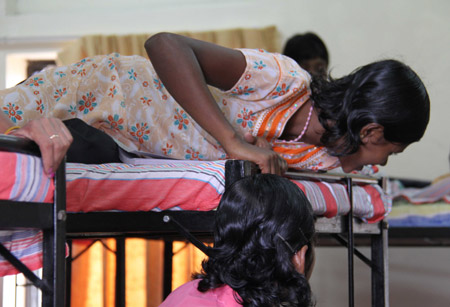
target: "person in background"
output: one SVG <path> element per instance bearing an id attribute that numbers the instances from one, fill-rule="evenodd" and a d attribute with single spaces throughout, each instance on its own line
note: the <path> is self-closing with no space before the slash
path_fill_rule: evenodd
<path id="1" fill-rule="evenodd" d="M 284 47 L 283 54 L 293 59 L 304 69 L 314 76 L 327 77 L 329 61 L 329 56 L 327 48 L 322 39 L 317 34 L 310 32 L 302 34 L 297 34 L 289 38 Z"/>
<path id="2" fill-rule="evenodd" d="M 314 267 L 314 218 L 311 205 L 302 191 L 291 181 L 283 177 L 270 174 L 259 174 L 236 181 L 230 188 L 225 191 L 217 210 L 214 235 L 214 246 L 208 250 L 209 258 L 202 263 L 203 270 L 191 281 L 174 290 L 159 307 L 171 307 L 218 306 L 222 307 L 243 306 L 312 306 L 312 296 L 308 280 Z"/>

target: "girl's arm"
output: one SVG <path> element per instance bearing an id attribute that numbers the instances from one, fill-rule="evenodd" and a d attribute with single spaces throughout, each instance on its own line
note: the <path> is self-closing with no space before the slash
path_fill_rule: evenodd
<path id="1" fill-rule="evenodd" d="M 54 174 L 65 155 L 73 139 L 71 134 L 61 120 L 54 118 L 41 118 L 30 121 L 22 127 L 7 133 L 11 135 L 23 137 L 33 140 L 40 148 L 44 170 L 48 176 L 53 177 Z M 2 113 L 0 116 L 0 128 L 1 133 L 5 133 L 14 124 Z"/>
<path id="2" fill-rule="evenodd" d="M 162 82 L 173 97 L 190 115 L 196 122 L 219 142 L 231 158 L 254 161 L 261 168 L 262 172 L 280 174 L 287 170 L 287 165 L 284 159 L 270 149 L 258 147 L 246 142 L 243 137 L 237 133 L 223 114 L 208 89 L 207 84 L 217 87 L 223 90 L 229 90 L 236 84 L 246 68 L 246 61 L 244 55 L 239 51 L 232 49 L 174 34 L 166 33 L 160 33 L 149 38 L 145 44 L 146 51 L 156 71 Z"/>

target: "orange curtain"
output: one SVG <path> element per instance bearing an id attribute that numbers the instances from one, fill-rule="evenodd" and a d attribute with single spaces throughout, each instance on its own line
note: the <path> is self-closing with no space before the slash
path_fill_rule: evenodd
<path id="1" fill-rule="evenodd" d="M 115 243 L 115 239 L 104 239 L 94 243 L 90 240 L 74 240 L 72 246 L 72 256 L 76 257 L 72 264 L 71 293 L 71 307 L 115 307 L 115 301 Z M 132 239 L 125 239 L 126 257 L 126 305 L 136 307 L 150 307 L 157 306 L 163 301 L 163 242 L 158 240 Z M 207 257 L 191 244 L 185 242 L 177 241 L 173 243 L 173 265 L 172 288 L 175 289 L 179 286 L 191 280 L 192 275 L 201 271 L 201 262 Z"/>
<path id="2" fill-rule="evenodd" d="M 115 239 L 104 239 L 90 246 L 88 250 L 84 252 L 72 262 L 71 295 L 71 307 L 115 307 L 115 253 Z M 163 242 L 158 240 L 126 239 L 125 247 L 126 251 L 126 306 L 145 307 L 157 306 L 162 302 L 163 268 Z M 72 245 L 72 256 L 76 257 L 81 252 L 85 250 L 92 242 L 91 240 L 75 240 Z"/>
<path id="3" fill-rule="evenodd" d="M 58 53 L 56 61 L 58 65 L 68 65 L 77 62 L 83 58 L 98 55 L 108 54 L 113 52 L 117 52 L 123 55 L 136 55 L 147 56 L 144 47 L 144 41 L 153 34 L 147 33 L 144 34 L 116 35 L 94 35 L 84 36 L 74 42 Z M 266 28 L 254 29 L 244 29 L 240 28 L 236 29 L 199 32 L 177 32 L 180 34 L 197 39 L 215 43 L 226 47 L 235 48 L 261 48 L 271 52 L 279 52 L 280 48 L 278 32 L 275 26 L 264 27 Z"/>

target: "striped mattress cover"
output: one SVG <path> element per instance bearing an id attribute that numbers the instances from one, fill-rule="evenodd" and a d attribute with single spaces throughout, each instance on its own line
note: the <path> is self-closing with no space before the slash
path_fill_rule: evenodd
<path id="1" fill-rule="evenodd" d="M 388 217 L 390 227 L 450 227 L 450 174 L 435 182 L 430 185 L 423 188 L 403 188 L 398 181 L 392 182 L 391 187 L 394 200 L 391 212 Z"/>
<path id="2" fill-rule="evenodd" d="M 206 211 L 215 209 L 224 190 L 225 176 L 225 161 L 189 161 L 155 160 L 153 164 L 137 165 L 118 163 L 98 165 L 89 165 L 73 163 L 67 163 L 66 173 L 67 187 L 67 212 L 115 211 L 184 210 Z M 0 199 L 52 202 L 54 184 L 44 175 L 39 158 L 16 153 L 0 152 L 0 163 L 9 165 L 1 175 Z M 312 204 L 316 215 L 330 217 L 347 214 L 350 207 L 345 186 L 341 184 L 307 180 L 293 181 L 303 190 Z M 39 230 L 25 230 L 23 231 L 0 231 L 0 241 L 32 269 L 40 268 L 42 236 Z M 354 215 L 370 223 L 381 220 L 389 213 L 391 204 L 378 185 L 362 185 L 354 187 Z M 0 276 L 17 273 L 16 271 L 0 257 Z"/>
<path id="3" fill-rule="evenodd" d="M 0 152 L 0 164 L 2 168 L 0 190 L 0 199 L 7 199 L 21 201 L 29 201 L 49 203 L 53 203 L 53 192 L 54 188 L 53 181 L 48 178 L 44 173 L 43 167 L 40 159 L 36 157 L 27 155 L 4 152 Z M 38 270 L 42 265 L 42 242 L 43 236 L 41 231 L 33 229 L 27 229 L 25 230 L 0 230 L 0 242 L 25 264 L 32 270 Z M 0 276 L 3 276 L 17 273 L 16 269 L 0 256 Z"/>

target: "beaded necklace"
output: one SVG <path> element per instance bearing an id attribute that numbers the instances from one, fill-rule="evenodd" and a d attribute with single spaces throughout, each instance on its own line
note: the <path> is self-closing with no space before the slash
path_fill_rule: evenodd
<path id="1" fill-rule="evenodd" d="M 307 120 L 304 127 L 302 131 L 294 140 L 286 141 L 284 141 L 290 143 L 299 141 L 304 135 L 309 125 L 311 119 L 313 108 L 313 104 L 311 104 L 311 105 L 307 119 Z"/>

